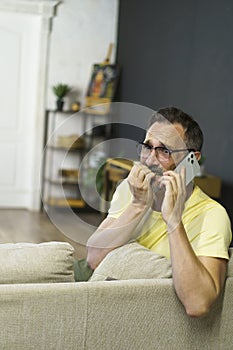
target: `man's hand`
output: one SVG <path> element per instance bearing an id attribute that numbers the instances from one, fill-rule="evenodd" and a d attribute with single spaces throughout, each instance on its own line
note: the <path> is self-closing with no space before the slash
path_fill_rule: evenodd
<path id="1" fill-rule="evenodd" d="M 133 196 L 133 204 L 135 205 L 143 208 L 147 206 L 151 206 L 153 198 L 153 195 L 150 184 L 151 180 L 155 175 L 148 167 L 136 161 L 128 176 L 127 180 L 129 184 L 131 192 Z"/>
<path id="2" fill-rule="evenodd" d="M 168 228 L 168 232 L 171 232 L 179 225 L 181 221 L 187 194 L 186 190 L 185 179 L 185 168 L 182 168 L 180 174 L 173 171 L 166 171 L 161 178 L 160 182 L 160 186 L 165 186 L 165 193 L 164 198 L 161 209 L 162 214 L 163 218 L 166 223 Z"/>
<path id="3" fill-rule="evenodd" d="M 152 198 L 153 198 L 150 184 L 151 178 L 155 175 L 149 168 L 137 162 L 132 169 L 127 179 L 134 199 L 131 202 L 118 218 L 107 217 L 89 239 L 87 243 L 88 252 L 87 259 L 88 263 L 92 269 L 95 269 L 107 254 L 114 249 L 127 243 L 133 238 L 135 240 L 135 233 L 137 228 L 151 204 Z"/>

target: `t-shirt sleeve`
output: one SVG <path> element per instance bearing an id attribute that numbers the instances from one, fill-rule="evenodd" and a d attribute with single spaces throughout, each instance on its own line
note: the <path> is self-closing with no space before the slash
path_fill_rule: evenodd
<path id="1" fill-rule="evenodd" d="M 212 208 L 205 213 L 203 217 L 199 217 L 200 230 L 200 234 L 196 237 L 192 243 L 193 248 L 197 256 L 207 256 L 220 258 L 229 259 L 228 249 L 232 239 L 231 226 L 230 220 L 227 214 L 225 209 L 220 205 L 216 206 L 217 207 Z"/>
<path id="2" fill-rule="evenodd" d="M 126 209 L 130 203 L 132 199 L 132 195 L 130 190 L 129 185 L 126 179 L 124 179 L 118 186 L 113 196 L 110 207 L 108 211 L 108 216 L 114 218 L 118 218 Z"/>

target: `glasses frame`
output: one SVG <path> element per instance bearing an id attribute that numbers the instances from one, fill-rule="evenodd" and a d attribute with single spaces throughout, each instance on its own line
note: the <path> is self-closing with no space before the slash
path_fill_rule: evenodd
<path id="1" fill-rule="evenodd" d="M 192 152 L 190 151 L 196 152 L 196 150 L 189 148 L 183 149 L 179 149 L 173 150 L 163 146 L 158 146 L 154 147 L 146 143 L 142 142 L 137 142 L 136 148 L 137 147 L 138 149 L 139 145 L 144 146 L 148 147 L 147 148 L 150 152 L 151 154 L 152 150 L 155 150 L 155 153 L 158 149 L 162 149 L 168 151 L 169 157 L 167 158 L 170 158 L 173 153 L 183 152 L 185 151 Z M 140 155 L 138 151 L 138 154 L 140 157 L 141 153 Z M 149 158 L 149 155 L 148 156 Z"/>

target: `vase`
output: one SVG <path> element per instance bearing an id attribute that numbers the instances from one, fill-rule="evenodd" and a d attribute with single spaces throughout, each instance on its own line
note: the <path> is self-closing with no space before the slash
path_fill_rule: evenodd
<path id="1" fill-rule="evenodd" d="M 57 99 L 56 103 L 57 109 L 58 111 L 62 111 L 63 109 L 64 104 L 64 100 L 58 99 Z"/>

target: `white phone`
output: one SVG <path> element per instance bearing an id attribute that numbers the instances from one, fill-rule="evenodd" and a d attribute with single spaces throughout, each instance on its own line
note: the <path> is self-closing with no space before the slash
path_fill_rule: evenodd
<path id="1" fill-rule="evenodd" d="M 200 174 L 200 166 L 198 162 L 194 153 L 195 152 L 190 152 L 178 165 L 174 171 L 178 173 L 179 173 L 182 167 L 185 167 L 186 169 L 186 187 L 194 178 L 194 177 Z"/>

